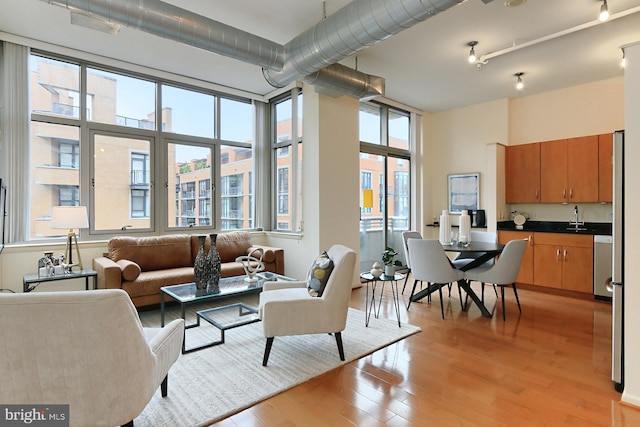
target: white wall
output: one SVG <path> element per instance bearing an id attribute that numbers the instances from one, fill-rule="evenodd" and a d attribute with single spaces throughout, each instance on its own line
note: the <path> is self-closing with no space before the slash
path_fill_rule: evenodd
<path id="1" fill-rule="evenodd" d="M 425 188 L 430 187 L 430 193 L 424 195 L 426 201 L 430 196 L 431 211 L 424 214 L 427 219 L 439 216 L 440 212 L 448 207 L 447 184 L 447 175 L 451 174 L 480 172 L 481 187 L 480 192 L 480 209 L 487 209 L 488 221 L 495 214 L 497 169 L 495 157 L 487 159 L 487 152 L 496 152 L 495 143 L 507 144 L 508 134 L 509 100 L 500 100 L 435 114 L 428 123 L 429 128 L 425 133 L 423 166 L 425 170 Z"/>
<path id="2" fill-rule="evenodd" d="M 625 210 L 625 232 L 626 243 L 624 249 L 625 272 L 624 281 L 624 305 L 625 309 L 624 322 L 625 327 L 624 336 L 624 346 L 625 361 L 624 366 L 625 386 L 622 401 L 635 405 L 640 407 L 640 365 L 636 362 L 640 361 L 640 342 L 638 328 L 640 321 L 640 312 L 637 308 L 640 301 L 640 282 L 635 274 L 635 264 L 640 256 L 640 248 L 635 242 L 635 236 L 640 236 L 640 224 L 635 219 L 640 208 L 640 195 L 636 186 L 640 179 L 640 169 L 636 166 L 640 156 L 640 41 L 632 46 L 626 47 L 627 66 L 625 73 Z"/>
<path id="3" fill-rule="evenodd" d="M 544 93 L 536 95 L 522 97 L 511 100 L 509 110 L 509 145 L 514 145 L 613 132 L 624 128 L 624 79 L 621 77 Z"/>

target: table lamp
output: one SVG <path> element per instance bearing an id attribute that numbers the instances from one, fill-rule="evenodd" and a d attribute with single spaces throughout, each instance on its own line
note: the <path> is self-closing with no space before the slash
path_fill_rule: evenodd
<path id="1" fill-rule="evenodd" d="M 81 256 L 79 251 L 75 229 L 88 228 L 89 225 L 88 220 L 87 211 L 85 206 L 54 206 L 52 210 L 52 228 L 57 229 L 69 229 L 65 254 L 66 263 L 70 269 L 77 265 L 82 271 L 82 263 Z M 77 257 L 77 264 L 73 263 L 73 247 L 74 243 Z"/>

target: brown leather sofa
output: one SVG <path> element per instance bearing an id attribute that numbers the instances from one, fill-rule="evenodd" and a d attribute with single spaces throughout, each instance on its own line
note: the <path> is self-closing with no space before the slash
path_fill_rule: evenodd
<path id="1" fill-rule="evenodd" d="M 164 236 L 140 237 L 122 236 L 111 238 L 108 243 L 108 251 L 104 256 L 93 259 L 93 268 L 98 274 L 98 288 L 116 288 L 125 290 L 130 296 L 135 306 L 140 307 L 160 303 L 160 287 L 170 285 L 194 282 L 194 261 L 199 249 L 198 235 L 166 235 Z M 284 274 L 284 256 L 283 249 L 265 246 L 251 245 L 250 233 L 243 231 L 232 231 L 218 234 L 216 243 L 222 262 L 221 277 L 227 277 L 245 274 L 242 265 L 234 260 L 239 256 L 249 255 L 259 247 L 264 249 L 263 261 L 266 270 L 279 274 Z M 206 243 L 206 251 L 209 252 L 210 240 L 207 236 Z"/>

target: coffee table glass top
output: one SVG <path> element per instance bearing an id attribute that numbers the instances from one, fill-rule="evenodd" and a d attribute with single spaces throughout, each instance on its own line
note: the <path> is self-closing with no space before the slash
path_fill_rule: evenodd
<path id="1" fill-rule="evenodd" d="M 196 312 L 198 316 L 204 319 L 219 329 L 224 330 L 230 329 L 259 321 L 258 310 L 241 303 L 234 304 Z"/>
<path id="2" fill-rule="evenodd" d="M 256 274 L 257 281 L 253 282 L 244 281 L 247 276 L 236 276 L 221 278 L 219 282 L 219 292 L 214 292 L 209 288 L 202 290 L 197 290 L 194 283 L 181 284 L 162 287 L 161 291 L 167 295 L 182 303 L 208 299 L 261 290 L 265 281 L 291 281 L 296 280 L 291 278 L 273 273 L 260 273 Z"/>

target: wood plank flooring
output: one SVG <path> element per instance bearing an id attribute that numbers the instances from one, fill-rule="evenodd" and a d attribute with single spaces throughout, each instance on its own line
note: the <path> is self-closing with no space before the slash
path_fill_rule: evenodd
<path id="1" fill-rule="evenodd" d="M 441 318 L 439 299 L 436 292 L 431 302 L 413 303 L 407 312 L 406 307 L 410 290 L 408 285 L 401 311 L 401 320 L 422 327 L 422 332 L 275 396 L 213 425 L 217 427 L 256 426 L 560 426 L 640 426 L 640 409 L 622 405 L 610 379 L 611 361 L 611 305 L 603 302 L 570 298 L 527 290 L 519 291 L 522 315 L 518 310 L 512 290 L 505 288 L 506 322 L 503 322 L 499 299 L 493 318 L 483 318 L 475 305 L 467 313 L 461 310 L 456 288 L 449 297 L 444 290 L 445 320 Z M 380 316 L 395 319 L 391 293 L 387 285 Z M 353 291 L 350 305 L 364 310 L 364 287 Z M 491 286 L 484 290 L 488 308 L 493 308 L 497 300 Z M 371 333 L 375 333 L 376 318 L 370 322 Z M 472 285 L 479 293 L 479 284 Z"/>

